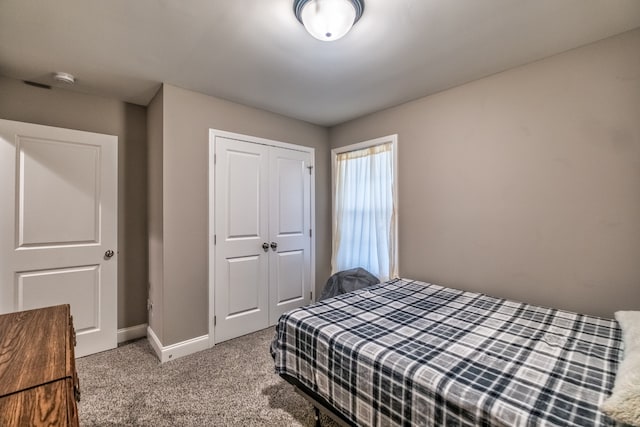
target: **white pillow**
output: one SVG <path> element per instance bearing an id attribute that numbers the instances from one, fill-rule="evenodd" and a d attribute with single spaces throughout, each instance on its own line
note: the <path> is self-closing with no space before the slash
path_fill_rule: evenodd
<path id="1" fill-rule="evenodd" d="M 612 394 L 601 406 L 602 411 L 617 421 L 635 426 L 640 426 L 640 311 L 619 311 L 615 313 L 615 317 L 621 328 L 624 347 L 624 355 L 618 369 Z"/>

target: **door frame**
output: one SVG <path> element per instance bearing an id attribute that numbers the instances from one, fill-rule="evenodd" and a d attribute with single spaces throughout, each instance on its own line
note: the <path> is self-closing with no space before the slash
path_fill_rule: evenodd
<path id="1" fill-rule="evenodd" d="M 310 225 L 312 232 L 310 246 L 311 265 L 310 270 L 310 287 L 313 295 L 311 302 L 315 301 L 315 266 L 316 252 L 315 248 L 316 236 L 315 211 L 315 148 L 258 137 L 231 132 L 210 128 L 209 132 L 208 183 L 208 261 L 208 294 L 209 304 L 208 315 L 209 347 L 213 347 L 215 343 L 215 330 L 214 326 L 215 308 L 215 243 L 214 239 L 215 227 L 215 145 L 217 137 L 282 148 L 309 153 L 311 157 L 310 196 Z"/>

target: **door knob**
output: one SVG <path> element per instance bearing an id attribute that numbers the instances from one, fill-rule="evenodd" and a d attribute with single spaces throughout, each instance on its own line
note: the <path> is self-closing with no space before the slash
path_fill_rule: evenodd
<path id="1" fill-rule="evenodd" d="M 277 248 L 278 244 L 275 242 L 271 242 L 270 247 L 275 251 Z"/>
<path id="2" fill-rule="evenodd" d="M 113 250 L 107 250 L 105 253 L 105 258 L 109 259 L 109 258 L 113 257 L 115 253 L 114 252 Z"/>
<path id="3" fill-rule="evenodd" d="M 267 252 L 269 248 L 269 244 L 266 242 L 265 241 L 262 245 L 263 250 L 266 252 Z"/>

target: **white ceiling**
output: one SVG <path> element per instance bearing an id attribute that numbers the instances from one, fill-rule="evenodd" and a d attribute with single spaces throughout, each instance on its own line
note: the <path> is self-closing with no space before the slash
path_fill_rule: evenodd
<path id="1" fill-rule="evenodd" d="M 640 0 L 366 0 L 364 15 L 347 36 L 333 43 L 320 42 L 308 35 L 292 13 L 292 0 L 0 0 L 0 75 L 54 85 L 50 72 L 62 71 L 74 74 L 79 80 L 73 90 L 112 97 L 146 106 L 162 82 L 242 103 L 322 125 L 332 125 L 632 29 L 640 26 Z"/>

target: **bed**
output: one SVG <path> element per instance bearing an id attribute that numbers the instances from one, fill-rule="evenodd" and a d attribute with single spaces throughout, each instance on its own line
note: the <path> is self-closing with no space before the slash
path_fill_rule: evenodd
<path id="1" fill-rule="evenodd" d="M 377 426 L 398 425 L 427 426 L 607 426 L 616 424 L 598 409 L 611 390 L 622 351 L 621 333 L 616 321 L 525 304 L 406 279 L 397 279 L 385 283 L 334 297 L 284 314 L 279 320 L 271 350 L 277 373 L 293 384 L 317 405 L 328 408 L 336 418 L 349 425 Z"/>

